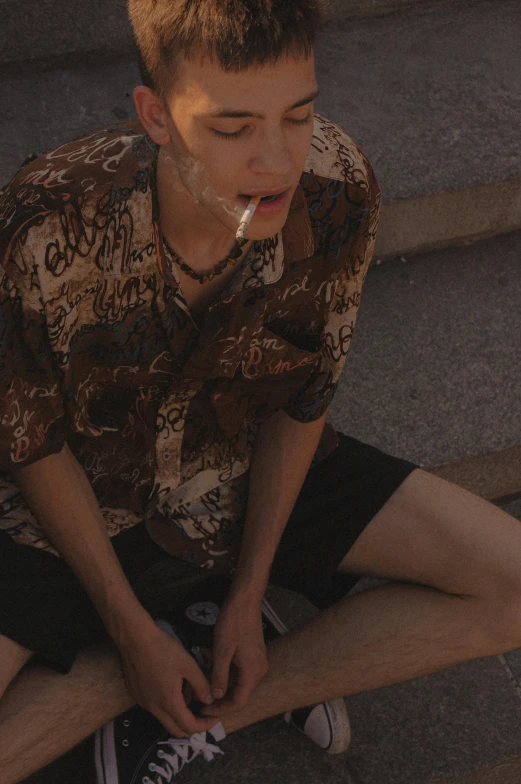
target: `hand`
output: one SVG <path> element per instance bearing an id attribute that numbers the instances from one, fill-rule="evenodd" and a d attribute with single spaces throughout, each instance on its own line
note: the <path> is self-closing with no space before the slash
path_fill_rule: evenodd
<path id="1" fill-rule="evenodd" d="M 176 737 L 185 737 L 197 732 L 202 732 L 212 728 L 216 723 L 215 719 L 207 718 L 196 718 L 187 706 L 183 692 L 183 687 L 185 680 L 198 700 L 203 703 L 208 704 L 212 702 L 210 686 L 205 676 L 194 659 L 178 642 L 149 619 L 134 629 L 130 638 L 118 642 L 124 674 L 128 689 L 139 705 L 151 713 Z"/>
<path id="2" fill-rule="evenodd" d="M 254 689 L 268 671 L 268 660 L 263 634 L 260 602 L 237 595 L 230 595 L 224 604 L 219 614 L 214 632 L 213 667 L 211 678 L 212 695 L 218 702 L 202 708 L 201 713 L 205 716 L 221 717 L 238 711 L 245 707 Z"/>

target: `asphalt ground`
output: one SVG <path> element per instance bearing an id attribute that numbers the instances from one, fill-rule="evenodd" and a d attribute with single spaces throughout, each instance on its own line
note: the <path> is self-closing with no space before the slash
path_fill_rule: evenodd
<path id="1" fill-rule="evenodd" d="M 521 233 L 515 233 L 464 247 L 448 249 L 381 263 L 374 257 L 364 285 L 355 331 L 332 410 L 331 422 L 346 433 L 427 468 L 472 458 L 521 445 L 521 319 L 519 310 L 521 299 Z M 521 464 L 519 470 L 521 491 Z"/>

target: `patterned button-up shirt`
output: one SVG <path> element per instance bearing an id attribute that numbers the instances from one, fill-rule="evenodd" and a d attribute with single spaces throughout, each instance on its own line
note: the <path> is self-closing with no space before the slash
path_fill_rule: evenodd
<path id="1" fill-rule="evenodd" d="M 331 402 L 353 333 L 362 286 L 373 251 L 381 195 L 370 164 L 353 140 L 335 124 L 317 115 L 311 149 L 283 231 L 268 240 L 254 243 L 245 260 L 198 323 L 193 320 L 179 284 L 178 272 L 162 241 L 155 184 L 158 149 L 138 122 L 98 130 L 43 155 L 24 166 L 0 193 L 0 257 L 5 272 L 0 287 L 0 527 L 19 542 L 53 550 L 51 544 L 28 509 L 9 472 L 57 452 L 67 443 L 85 470 L 101 506 L 111 536 L 145 518 L 153 536 L 175 554 L 208 568 L 227 568 L 236 555 L 246 503 L 248 470 L 258 427 L 275 410 L 282 409 L 298 421 L 309 422 L 321 417 Z M 315 460 L 331 449 L 327 428 Z"/>

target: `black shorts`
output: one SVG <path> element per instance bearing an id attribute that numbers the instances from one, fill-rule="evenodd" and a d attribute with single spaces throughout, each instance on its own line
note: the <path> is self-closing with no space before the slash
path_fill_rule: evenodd
<path id="1" fill-rule="evenodd" d="M 337 568 L 366 526 L 408 475 L 418 466 L 405 460 L 394 457 L 350 437 L 340 434 L 340 445 L 323 460 L 310 469 L 284 532 L 273 563 L 270 582 L 299 592 L 319 607 L 324 608 L 336 602 L 354 586 L 360 576 L 337 573 Z M 68 673 L 79 650 L 104 638 L 105 632 L 100 618 L 87 595 L 65 562 L 51 553 L 36 548 L 14 543 L 6 533 L 0 531 L 0 633 L 35 653 L 38 660 L 59 672 Z M 151 540 L 143 523 L 112 537 L 112 543 L 130 584 L 135 588 L 145 572 L 159 562 L 168 560 L 185 580 L 188 572 L 203 576 L 208 572 L 172 557 Z"/>

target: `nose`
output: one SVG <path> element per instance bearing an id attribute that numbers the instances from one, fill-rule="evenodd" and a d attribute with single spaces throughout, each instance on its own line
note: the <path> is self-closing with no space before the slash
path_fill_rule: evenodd
<path id="1" fill-rule="evenodd" d="M 250 160 L 250 170 L 255 174 L 259 175 L 270 176 L 277 179 L 279 183 L 283 179 L 288 177 L 292 170 L 292 158 L 289 146 L 282 129 L 279 128 L 268 131 L 261 135 L 256 153 Z"/>

